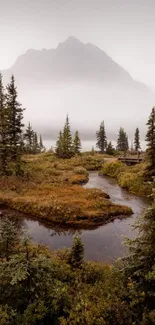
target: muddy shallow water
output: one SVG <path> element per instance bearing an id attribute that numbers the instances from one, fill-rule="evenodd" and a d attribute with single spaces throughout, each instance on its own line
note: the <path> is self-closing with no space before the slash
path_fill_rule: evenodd
<path id="1" fill-rule="evenodd" d="M 118 219 L 105 225 L 101 226 L 96 229 L 90 230 L 83 230 L 79 231 L 85 247 L 85 258 L 91 260 L 99 260 L 107 262 L 113 262 L 117 258 L 124 256 L 127 252 L 127 248 L 123 244 L 125 236 L 133 238 L 137 232 L 132 228 L 137 218 L 149 204 L 149 200 L 147 199 L 136 196 L 129 193 L 125 190 L 121 189 L 116 180 L 108 177 L 98 176 L 98 172 L 90 172 L 89 177 L 89 182 L 83 187 L 91 188 L 95 187 L 103 190 L 109 194 L 111 201 L 118 204 L 127 205 L 131 207 L 134 213 L 132 216 L 124 219 Z M 75 230 L 58 228 L 53 227 L 50 223 L 39 221 L 23 216 L 15 220 L 19 227 L 23 226 L 28 234 L 34 242 L 46 245 L 52 249 L 59 249 L 71 246 Z"/>

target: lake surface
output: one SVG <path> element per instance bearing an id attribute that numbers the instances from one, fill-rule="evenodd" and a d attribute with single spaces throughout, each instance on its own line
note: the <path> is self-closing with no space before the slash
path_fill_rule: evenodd
<path id="1" fill-rule="evenodd" d="M 118 204 L 127 205 L 131 207 L 134 213 L 132 216 L 124 219 L 118 219 L 105 225 L 101 226 L 96 229 L 90 230 L 82 230 L 78 231 L 80 234 L 85 247 L 85 259 L 108 262 L 112 262 L 116 259 L 123 256 L 127 253 L 127 248 L 123 244 L 126 236 L 132 238 L 136 235 L 136 231 L 132 228 L 137 218 L 149 204 L 149 200 L 131 194 L 124 190 L 118 185 L 116 180 L 108 177 L 98 176 L 98 172 L 90 172 L 89 177 L 89 182 L 83 187 L 90 188 L 96 187 L 106 192 L 110 195 L 111 201 Z M 70 229 L 54 228 L 50 223 L 34 220 L 31 218 L 24 217 L 16 218 L 16 222 L 20 228 L 23 226 L 33 242 L 46 245 L 52 249 L 61 249 L 65 247 L 71 247 L 75 230 Z"/>

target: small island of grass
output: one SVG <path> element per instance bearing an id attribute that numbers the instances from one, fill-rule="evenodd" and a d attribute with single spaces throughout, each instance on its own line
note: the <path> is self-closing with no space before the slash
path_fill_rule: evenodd
<path id="1" fill-rule="evenodd" d="M 52 153 L 44 153 L 37 155 L 27 155 L 22 158 L 24 173 L 24 177 L 10 176 L 4 176 L 0 178 L 0 204 L 27 214 L 34 217 L 50 221 L 55 224 L 60 224 L 69 226 L 88 227 L 103 224 L 119 216 L 127 216 L 133 214 L 130 207 L 114 204 L 110 201 L 108 194 L 98 189 L 89 189 L 80 186 L 88 181 L 88 173 L 87 169 L 97 169 L 103 159 L 103 155 L 93 155 L 81 154 L 81 156 L 74 157 L 69 160 L 59 159 Z"/>

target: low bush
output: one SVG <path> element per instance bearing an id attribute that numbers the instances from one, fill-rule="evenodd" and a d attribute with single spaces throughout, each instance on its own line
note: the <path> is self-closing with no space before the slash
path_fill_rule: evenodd
<path id="1" fill-rule="evenodd" d="M 102 175 L 106 175 L 112 177 L 117 178 L 118 182 L 121 187 L 126 189 L 130 191 L 131 193 L 136 194 L 142 196 L 146 196 L 150 194 L 152 189 L 151 184 L 145 181 L 145 172 L 147 167 L 146 163 L 136 164 L 138 165 L 132 166 L 127 166 L 125 165 L 121 162 L 117 160 L 113 160 L 115 161 L 106 162 L 104 163 L 102 168 L 99 174 Z"/>
<path id="2" fill-rule="evenodd" d="M 79 166 L 79 167 L 74 168 L 73 172 L 76 174 L 87 174 L 88 176 L 88 171 L 83 167 Z"/>

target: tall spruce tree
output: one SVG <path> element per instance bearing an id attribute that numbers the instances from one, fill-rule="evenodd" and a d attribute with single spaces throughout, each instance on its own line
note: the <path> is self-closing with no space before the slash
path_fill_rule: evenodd
<path id="1" fill-rule="evenodd" d="M 5 95 L 4 90 L 2 79 L 2 75 L 0 73 L 0 164 L 2 173 L 6 173 L 6 169 L 7 167 L 9 150 L 8 145 L 8 111 L 6 105 L 6 99 Z"/>
<path id="2" fill-rule="evenodd" d="M 34 132 L 33 137 L 33 149 L 32 150 L 33 154 L 36 154 L 40 152 L 40 150 L 38 140 L 38 136 L 36 132 Z"/>
<path id="3" fill-rule="evenodd" d="M 73 145 L 74 153 L 76 154 L 80 154 L 81 150 L 81 141 L 79 136 L 79 132 L 77 131 L 76 130 L 73 141 Z"/>
<path id="4" fill-rule="evenodd" d="M 136 152 L 137 150 L 137 152 L 141 149 L 140 142 L 140 135 L 139 128 L 136 128 L 134 139 L 134 148 Z"/>
<path id="5" fill-rule="evenodd" d="M 139 292 L 139 297 L 144 298 L 144 304 L 143 308 L 150 311 L 154 310 L 155 304 L 155 251 L 154 247 L 155 243 L 155 183 L 154 185 L 152 196 L 153 200 L 151 205 L 146 211 L 143 217 L 143 220 L 139 220 L 138 226 L 139 228 L 139 234 L 136 239 L 128 241 L 130 252 L 129 256 L 127 259 L 126 271 L 129 278 L 130 277 L 137 288 Z M 153 322 L 151 323 L 147 322 L 141 324 L 154 324 Z M 141 299 L 138 303 L 140 304 Z"/>
<path id="6" fill-rule="evenodd" d="M 152 175 L 155 175 L 155 106 L 154 108 L 153 106 L 152 111 L 147 123 L 148 128 L 146 136 L 147 148 L 147 154 L 149 162 L 149 167 L 152 172 Z"/>
<path id="7" fill-rule="evenodd" d="M 104 153 L 106 149 L 107 145 L 107 140 L 105 128 L 104 121 L 102 121 L 100 125 L 100 127 L 99 131 L 96 132 L 97 141 L 96 145 L 99 149 L 101 153 Z"/>
<path id="8" fill-rule="evenodd" d="M 46 149 L 45 148 L 43 144 L 42 136 L 40 134 L 39 141 L 39 146 L 40 152 L 42 152 Z"/>
<path id="9" fill-rule="evenodd" d="M 58 158 L 64 157 L 63 156 L 63 135 L 61 130 L 59 133 L 59 135 L 58 139 L 56 143 L 56 147 L 55 151 Z"/>
<path id="10" fill-rule="evenodd" d="M 9 136 L 10 157 L 12 161 L 17 162 L 18 166 L 18 168 L 20 167 L 20 163 L 19 163 L 21 152 L 20 143 L 21 145 L 21 140 L 22 128 L 24 127 L 23 120 L 23 113 L 24 109 L 18 101 L 18 96 L 17 89 L 15 85 L 15 80 L 13 74 L 10 81 L 11 82 L 7 85 L 6 104 L 8 111 L 9 116 L 8 120 L 9 124 L 9 131 L 8 129 L 9 135 Z"/>
<path id="11" fill-rule="evenodd" d="M 31 122 L 29 122 L 24 135 L 24 139 L 26 140 L 26 152 L 28 153 L 32 153 L 33 149 L 34 133 L 34 132 L 30 123 Z"/>
<path id="12" fill-rule="evenodd" d="M 62 140 L 63 146 L 63 156 L 64 158 L 68 158 L 72 157 L 74 153 L 73 150 L 73 145 L 71 132 L 70 127 L 69 118 L 67 114 L 65 125 L 63 131 L 63 142 Z"/>
<path id="13" fill-rule="evenodd" d="M 128 138 L 126 133 L 122 127 L 119 129 L 119 133 L 117 141 L 117 150 L 119 151 L 123 151 L 125 156 L 127 150 L 129 149 Z"/>

